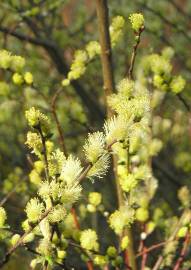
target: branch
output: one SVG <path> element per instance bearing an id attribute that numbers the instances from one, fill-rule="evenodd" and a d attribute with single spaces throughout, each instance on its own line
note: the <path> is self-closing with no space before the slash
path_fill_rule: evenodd
<path id="1" fill-rule="evenodd" d="M 46 143 L 46 139 L 43 134 L 40 123 L 38 127 L 37 128 L 37 129 L 40 135 L 42 143 L 43 148 L 43 152 L 45 163 L 45 168 L 46 180 L 50 181 L 49 180 L 49 170 L 48 161 L 47 152 Z"/>
<path id="2" fill-rule="evenodd" d="M 184 219 L 187 214 L 186 209 L 182 214 L 182 215 L 178 221 L 177 222 L 177 226 L 176 226 L 174 231 L 172 232 L 171 236 L 167 239 L 166 244 L 170 241 L 173 241 L 174 240 L 176 236 L 178 231 L 182 225 Z M 151 269 L 154 270 L 158 270 L 160 267 L 164 259 L 164 256 L 162 255 L 160 255 L 157 260 L 153 268 Z"/>
<path id="3" fill-rule="evenodd" d="M 109 24 L 108 11 L 107 0 L 96 0 L 96 4 L 98 23 L 99 31 L 99 35 L 101 50 L 101 58 L 103 74 L 104 89 L 106 105 L 107 103 L 107 97 L 113 93 L 115 88 L 114 83 L 114 78 L 112 66 L 112 55 L 110 38 L 109 29 Z M 110 110 L 108 106 L 107 107 L 107 115 L 110 116 L 112 115 L 112 111 Z"/>
<path id="4" fill-rule="evenodd" d="M 17 248 L 23 244 L 23 241 L 26 236 L 32 232 L 37 225 L 39 225 L 42 220 L 47 217 L 47 216 L 53 208 L 52 206 L 51 208 L 50 208 L 42 214 L 41 218 L 39 219 L 38 223 L 31 225 L 30 229 L 24 233 L 13 247 L 9 249 L 9 250 L 5 255 L 2 261 L 0 261 L 0 268 L 1 268 L 8 262 L 10 257 Z"/>
<path id="5" fill-rule="evenodd" d="M 115 89 L 114 77 L 112 65 L 112 57 L 111 44 L 109 30 L 109 26 L 108 5 L 107 0 L 96 0 L 96 6 L 98 22 L 99 31 L 99 35 L 101 50 L 101 57 L 103 76 L 104 88 L 105 102 L 107 110 L 107 116 L 110 117 L 113 115 L 113 112 L 109 107 L 107 103 L 107 97 L 113 93 Z M 117 169 L 117 165 L 118 159 L 117 155 L 113 155 L 113 170 L 115 177 L 117 193 L 118 201 L 119 206 L 123 206 L 124 202 L 122 191 L 118 180 Z M 130 230 L 129 230 L 124 234 L 128 234 L 130 240 L 130 244 L 128 248 L 128 253 L 130 262 L 129 265 L 132 269 L 132 270 L 136 270 L 137 269 L 136 264 L 133 245 L 133 238 Z"/>
<path id="6" fill-rule="evenodd" d="M 51 102 L 51 110 L 56 123 L 57 128 L 59 136 L 59 140 L 61 145 L 62 150 L 64 153 L 67 158 L 67 152 L 65 144 L 64 136 L 60 122 L 56 111 L 56 104 L 58 97 L 63 91 L 62 89 L 58 89 L 54 95 Z"/>
<path id="7" fill-rule="evenodd" d="M 189 244 L 190 240 L 190 233 L 189 231 L 186 235 L 183 245 L 181 252 L 177 261 L 173 269 L 174 270 L 179 270 L 184 260 Z"/>
<path id="8" fill-rule="evenodd" d="M 133 77 L 133 72 L 135 61 L 136 56 L 138 47 L 140 43 L 140 39 L 141 35 L 144 30 L 144 27 L 140 28 L 139 32 L 135 34 L 136 41 L 135 45 L 133 47 L 133 51 L 131 59 L 130 66 L 128 72 L 129 79 L 131 79 L 132 81 Z"/>

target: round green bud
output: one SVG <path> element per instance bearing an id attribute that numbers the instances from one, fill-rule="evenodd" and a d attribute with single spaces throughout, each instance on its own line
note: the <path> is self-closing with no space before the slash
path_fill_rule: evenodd
<path id="1" fill-rule="evenodd" d="M 22 75 L 21 75 L 18 73 L 14 73 L 12 79 L 14 83 L 14 84 L 19 85 L 21 85 L 23 83 L 23 79 Z"/>
<path id="2" fill-rule="evenodd" d="M 146 226 L 146 230 L 147 234 L 149 234 L 153 232 L 156 226 L 155 222 L 151 221 L 149 222 L 148 222 Z"/>
<path id="3" fill-rule="evenodd" d="M 18 72 L 22 70 L 25 65 L 25 59 L 23 57 L 19 56 L 15 56 L 17 55 L 10 57 L 12 58 L 11 65 L 11 69 L 17 72 L 18 70 Z"/>
<path id="4" fill-rule="evenodd" d="M 185 227 L 180 228 L 177 234 L 177 237 L 180 238 L 184 238 L 186 235 L 188 231 L 188 227 L 184 226 Z"/>
<path id="5" fill-rule="evenodd" d="M 185 87 L 186 83 L 185 79 L 181 76 L 180 75 L 175 77 L 174 77 L 171 82 L 170 85 L 170 87 L 173 93 L 174 92 L 176 94 L 177 94 L 183 91 Z"/>
<path id="6" fill-rule="evenodd" d="M 62 81 L 62 86 L 66 86 L 70 85 L 70 80 L 69 79 L 65 79 L 63 80 Z"/>
<path id="7" fill-rule="evenodd" d="M 127 248 L 129 244 L 129 237 L 128 236 L 124 236 L 121 241 L 121 249 L 123 250 L 127 249 Z"/>
<path id="8" fill-rule="evenodd" d="M 5 50 L 1 50 L 0 53 L 0 68 L 5 69 L 6 69 L 10 68 L 12 57 L 10 53 L 11 52 L 9 52 Z"/>
<path id="9" fill-rule="evenodd" d="M 36 161 L 34 163 L 34 168 L 40 175 L 44 169 L 44 162 L 40 160 Z"/>
<path id="10" fill-rule="evenodd" d="M 24 79 L 27 84 L 31 85 L 33 82 L 33 76 L 30 72 L 26 72 L 24 75 Z"/>
<path id="11" fill-rule="evenodd" d="M 102 198 L 101 194 L 97 192 L 91 192 L 90 194 L 89 192 L 89 197 L 88 197 L 90 204 L 95 205 L 93 206 L 98 206 L 101 202 Z"/>
<path id="12" fill-rule="evenodd" d="M 137 209 L 136 212 L 136 219 L 141 222 L 144 222 L 148 220 L 149 216 L 149 211 L 146 209 L 141 207 Z"/>
<path id="13" fill-rule="evenodd" d="M 20 235 L 18 234 L 14 234 L 11 239 L 11 244 L 12 246 L 16 245 L 20 238 Z"/>
<path id="14" fill-rule="evenodd" d="M 122 264 L 123 263 L 123 259 L 122 256 L 117 256 L 117 258 L 115 260 L 116 265 L 118 266 Z"/>
<path id="15" fill-rule="evenodd" d="M 94 205 L 90 204 L 87 205 L 87 210 L 92 213 L 97 211 L 96 210 L 96 209 Z"/>
<path id="16" fill-rule="evenodd" d="M 101 255 L 96 255 L 94 258 L 94 263 L 97 265 L 102 266 L 106 264 L 107 262 L 106 257 Z"/>
<path id="17" fill-rule="evenodd" d="M 81 257 L 82 261 L 86 262 L 90 261 L 89 260 L 88 256 L 87 256 L 83 254 L 81 254 Z"/>
<path id="18" fill-rule="evenodd" d="M 64 250 L 57 250 L 57 255 L 59 259 L 64 259 L 66 256 L 66 251 Z"/>
<path id="19" fill-rule="evenodd" d="M 110 257 L 116 257 L 117 255 L 117 251 L 115 247 L 113 246 L 109 246 L 107 250 L 107 255 Z"/>
<path id="20" fill-rule="evenodd" d="M 59 243 L 59 239 L 56 232 L 55 234 L 54 232 L 53 236 L 52 241 L 54 244 L 58 244 Z"/>

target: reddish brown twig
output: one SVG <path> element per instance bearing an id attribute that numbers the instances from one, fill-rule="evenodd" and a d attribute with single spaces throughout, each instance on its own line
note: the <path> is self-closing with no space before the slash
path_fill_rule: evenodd
<path id="1" fill-rule="evenodd" d="M 183 245 L 182 250 L 181 250 L 179 258 L 178 258 L 174 267 L 173 270 L 179 270 L 184 260 L 189 244 L 190 240 L 190 233 L 189 231 L 186 235 Z"/>
<path id="2" fill-rule="evenodd" d="M 135 45 L 133 46 L 133 50 L 131 58 L 130 65 L 128 72 L 128 75 L 129 79 L 133 79 L 133 71 L 135 63 L 136 56 L 137 54 L 137 50 L 140 43 L 140 39 L 141 35 L 144 30 L 144 27 L 140 28 L 140 29 L 138 33 L 135 33 L 136 41 Z"/>

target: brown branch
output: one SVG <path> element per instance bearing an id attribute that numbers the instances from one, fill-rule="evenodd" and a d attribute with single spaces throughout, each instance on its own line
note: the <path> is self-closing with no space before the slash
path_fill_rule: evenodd
<path id="1" fill-rule="evenodd" d="M 115 90 L 114 76 L 113 72 L 112 59 L 112 54 L 110 37 L 109 28 L 109 19 L 108 0 L 96 0 L 96 7 L 98 22 L 99 33 L 99 37 L 101 49 L 101 58 L 103 78 L 105 102 L 107 111 L 107 117 L 111 117 L 114 113 L 108 105 L 107 102 L 107 97 L 112 94 Z M 113 170 L 115 177 L 116 187 L 119 207 L 123 205 L 124 201 L 122 191 L 118 180 L 117 169 L 117 165 L 118 159 L 117 155 L 113 155 Z M 133 270 L 137 270 L 136 263 L 134 254 L 133 241 L 132 235 L 130 230 L 127 231 L 128 235 L 130 239 L 130 244 L 128 248 L 129 258 L 129 265 Z"/>
<path id="2" fill-rule="evenodd" d="M 136 42 L 133 47 L 133 52 L 131 57 L 130 66 L 128 71 L 128 75 L 129 79 L 131 79 L 132 81 L 133 77 L 133 71 L 135 63 L 136 56 L 137 54 L 137 50 L 140 43 L 140 41 L 141 35 L 144 30 L 144 27 L 140 28 L 140 29 L 138 33 L 135 33 Z"/>
<path id="3" fill-rule="evenodd" d="M 109 30 L 109 26 L 108 9 L 107 0 L 96 0 L 96 6 L 98 22 L 99 31 L 99 35 L 101 50 L 101 58 L 103 74 L 104 91 L 105 95 L 105 101 L 107 105 L 107 97 L 113 93 L 115 88 L 114 83 L 114 78 L 112 66 L 112 54 L 110 38 Z M 108 105 L 107 107 L 107 113 L 108 117 L 112 115 L 112 112 Z"/>
<path id="4" fill-rule="evenodd" d="M 64 136 L 60 122 L 56 111 L 56 103 L 59 96 L 63 90 L 64 89 L 58 89 L 54 95 L 51 102 L 51 111 L 55 120 L 59 136 L 59 139 L 62 150 L 64 153 L 67 158 L 67 151 L 66 149 Z"/>
<path id="5" fill-rule="evenodd" d="M 47 152 L 46 143 L 46 139 L 44 135 L 43 134 L 40 123 L 39 124 L 37 128 L 38 131 L 40 135 L 42 143 L 43 148 L 43 152 L 45 163 L 45 170 L 46 180 L 50 181 L 49 180 L 49 170 L 48 161 Z"/>

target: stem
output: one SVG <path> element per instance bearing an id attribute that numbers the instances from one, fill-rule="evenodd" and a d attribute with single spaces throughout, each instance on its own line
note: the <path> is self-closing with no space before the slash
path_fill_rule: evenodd
<path id="1" fill-rule="evenodd" d="M 45 172 L 46 178 L 49 182 L 49 171 L 48 162 L 47 153 L 46 144 L 46 140 L 43 134 L 40 123 L 39 124 L 38 129 L 41 139 L 43 148 L 43 152 L 45 163 Z"/>
<path id="2" fill-rule="evenodd" d="M 144 27 L 140 28 L 140 29 L 138 33 L 137 32 L 135 36 L 136 38 L 136 42 L 134 46 L 133 45 L 133 50 L 131 58 L 129 70 L 128 71 L 128 75 L 129 79 L 133 79 L 133 71 L 135 63 L 136 56 L 137 54 L 137 50 L 140 43 L 140 41 L 141 33 L 144 31 Z"/>
<path id="3" fill-rule="evenodd" d="M 17 248 L 23 244 L 23 241 L 26 236 L 31 233 L 34 229 L 43 219 L 47 217 L 47 216 L 53 208 L 52 206 L 51 209 L 50 207 L 47 211 L 46 210 L 43 214 L 38 222 L 38 223 L 32 225 L 29 230 L 24 233 L 13 247 L 11 247 L 7 253 L 5 255 L 3 259 L 0 263 L 0 267 L 1 269 L 4 265 L 5 264 L 9 261 L 9 259 L 12 254 Z"/>
<path id="4" fill-rule="evenodd" d="M 56 110 L 56 104 L 58 97 L 61 93 L 64 90 L 62 89 L 58 89 L 54 95 L 51 102 L 51 109 L 53 116 L 54 117 L 57 128 L 58 131 L 60 144 L 62 148 L 62 150 L 66 157 L 67 157 L 67 151 L 66 149 L 64 137 L 61 125 L 59 120 L 58 117 Z"/>
<path id="5" fill-rule="evenodd" d="M 115 88 L 114 85 L 114 77 L 112 67 L 112 54 L 110 38 L 109 29 L 109 19 L 108 12 L 109 14 L 107 0 L 96 0 L 96 6 L 98 22 L 99 31 L 99 35 L 101 50 L 101 57 L 103 76 L 104 88 L 105 98 L 105 102 L 107 105 L 107 97 L 113 93 Z M 109 118 L 113 114 L 109 106 L 105 106 L 107 107 L 107 115 Z"/>
<path id="6" fill-rule="evenodd" d="M 170 241 L 173 241 L 174 240 L 176 236 L 178 231 L 182 225 L 182 223 L 184 219 L 184 217 L 187 213 L 187 209 L 185 209 L 183 213 L 182 214 L 182 215 L 177 223 L 177 225 L 171 236 L 167 239 L 166 244 Z M 157 260 L 153 268 L 151 269 L 154 270 L 158 270 L 160 267 L 163 261 L 164 257 L 163 255 L 160 255 Z"/>
<path id="7" fill-rule="evenodd" d="M 109 16 L 108 5 L 107 0 L 96 0 L 96 6 L 98 22 L 99 31 L 99 35 L 101 50 L 101 57 L 103 76 L 104 88 L 105 100 L 107 111 L 107 117 L 111 117 L 113 114 L 112 110 L 109 107 L 107 103 L 107 97 L 113 93 L 115 88 L 114 79 L 114 77 L 112 65 L 112 54 L 110 37 L 109 30 Z M 117 194 L 119 207 L 123 206 L 124 205 L 124 201 L 122 191 L 118 180 L 117 173 L 117 166 L 118 158 L 115 154 L 113 157 L 113 169 L 116 181 Z M 136 263 L 135 256 L 133 248 L 133 239 L 130 230 L 127 230 L 127 233 L 130 239 L 130 244 L 128 250 L 129 258 L 130 262 L 130 266 L 132 270 L 136 270 Z"/>

